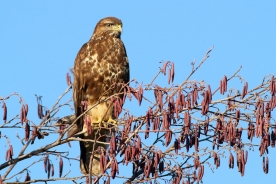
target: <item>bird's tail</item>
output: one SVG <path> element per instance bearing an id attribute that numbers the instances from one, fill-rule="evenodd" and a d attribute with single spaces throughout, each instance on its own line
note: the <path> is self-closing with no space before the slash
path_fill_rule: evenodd
<path id="1" fill-rule="evenodd" d="M 99 143 L 87 142 L 80 141 L 80 169 L 83 174 L 89 174 L 89 170 L 90 170 L 92 175 L 96 175 L 100 174 L 101 170 L 100 169 L 100 152 L 101 152 L 99 148 L 102 147 L 103 147 L 105 150 L 107 146 L 104 144 Z M 95 129 L 90 136 L 86 136 L 80 137 L 84 139 L 97 140 L 103 142 L 105 142 L 106 139 L 104 135 L 104 137 L 97 136 L 93 136 L 96 131 Z M 93 162 L 90 164 L 91 160 Z"/>
<path id="2" fill-rule="evenodd" d="M 96 175 L 100 174 L 101 170 L 100 169 L 100 154 L 99 147 L 104 147 L 102 148 L 106 149 L 108 145 L 97 142 L 96 143 L 88 141 L 88 142 L 81 141 L 79 142 L 80 146 L 80 169 L 83 174 L 89 174 L 89 170 L 90 170 L 92 175 Z M 82 139 L 93 140 L 97 140 L 101 142 L 106 142 L 106 134 L 108 134 L 108 132 L 104 129 L 96 129 L 92 130 L 92 134 L 88 135 L 86 131 L 84 130 L 80 132 L 78 128 L 76 122 L 69 130 L 66 137 L 77 136 Z M 76 116 L 74 115 L 70 115 L 62 118 L 57 121 L 56 126 L 69 125 L 71 125 L 76 120 Z M 90 165 L 90 161 L 92 161 L 91 167 Z M 92 154 L 93 151 L 93 156 Z"/>

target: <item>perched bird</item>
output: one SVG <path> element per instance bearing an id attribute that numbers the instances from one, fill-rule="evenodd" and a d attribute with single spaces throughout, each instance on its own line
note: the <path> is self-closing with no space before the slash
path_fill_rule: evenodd
<path id="1" fill-rule="evenodd" d="M 116 123 L 113 103 L 109 100 L 104 101 L 111 96 L 122 92 L 123 87 L 122 83 L 128 85 L 129 79 L 129 64 L 125 47 L 121 39 L 122 27 L 122 22 L 118 18 L 112 17 L 102 18 L 97 24 L 89 41 L 82 46 L 76 57 L 74 65 L 74 75 L 73 96 L 75 111 L 75 117 L 79 117 L 86 109 L 92 108 L 77 120 L 75 128 L 73 127 L 68 134 L 72 135 L 78 132 L 80 138 L 84 139 L 95 140 L 102 142 L 106 142 L 108 124 L 112 124 Z M 80 141 L 80 169 L 83 174 L 91 174 L 96 175 L 100 173 L 99 152 L 94 152 L 100 147 L 107 148 L 106 144 Z M 118 98 L 122 98 L 122 94 L 117 96 Z M 93 160 L 91 164 L 89 162 Z"/>

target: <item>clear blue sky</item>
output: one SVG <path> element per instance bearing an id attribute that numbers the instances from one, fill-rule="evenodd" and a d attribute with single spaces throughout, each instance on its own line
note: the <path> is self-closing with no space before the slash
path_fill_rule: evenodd
<path id="1" fill-rule="evenodd" d="M 34 94 L 43 95 L 43 104 L 50 108 L 66 87 L 65 75 L 69 68 L 73 66 L 74 59 L 79 49 L 90 37 L 98 20 L 104 17 L 113 16 L 120 18 L 123 23 L 123 32 L 122 39 L 125 44 L 130 62 L 131 78 L 136 78 L 139 82 L 149 83 L 160 65 L 159 61 L 168 60 L 175 62 L 176 68 L 176 84 L 184 80 L 190 72 L 190 63 L 195 59 L 199 62 L 203 57 L 206 51 L 213 45 L 215 47 L 206 63 L 192 79 L 204 80 L 216 88 L 223 74 L 231 76 L 242 64 L 243 68 L 240 74 L 249 82 L 249 88 L 256 86 L 264 76 L 272 73 L 276 74 L 276 63 L 275 59 L 276 49 L 276 3 L 272 1 L 263 2 L 249 1 L 233 1 L 229 2 L 209 1 L 153 1 L 149 2 L 117 1 L 82 1 L 74 2 L 61 0 L 52 2 L 46 1 L 4 1 L 0 2 L 0 96 L 4 97 L 14 92 L 20 93 L 28 104 L 30 109 L 29 118 L 39 123 L 36 113 L 36 100 Z M 227 159 L 223 161 L 220 168 L 213 174 L 206 168 L 205 175 L 203 181 L 208 184 L 214 183 L 237 184 L 266 182 L 271 184 L 275 179 L 274 174 L 276 170 L 274 154 L 276 155 L 275 149 L 270 149 L 270 167 L 269 174 L 265 175 L 262 170 L 262 160 L 257 149 L 249 154 L 249 161 L 246 166 L 245 177 L 241 177 L 236 168 L 232 170 L 228 170 Z M 14 98 L 7 102 L 10 118 L 18 112 L 11 109 L 19 110 L 18 100 Z M 4 153 L 3 150 L 0 154 L 0 163 L 4 163 Z M 78 144 L 69 151 L 78 153 Z M 73 112 L 68 109 L 60 116 Z M 18 140 L 14 138 L 14 144 L 20 145 Z M 5 141 L 1 139 L 1 145 L 5 145 Z M 232 83 L 232 85 L 242 85 L 239 83 Z M 45 173 L 40 177 L 46 177 Z M 22 130 L 17 131 L 22 134 Z M 41 171 L 43 171 L 41 162 Z M 55 158 L 51 159 L 56 162 Z M 35 173 L 34 169 L 31 174 Z M 4 132 L 8 130 L 0 130 Z"/>

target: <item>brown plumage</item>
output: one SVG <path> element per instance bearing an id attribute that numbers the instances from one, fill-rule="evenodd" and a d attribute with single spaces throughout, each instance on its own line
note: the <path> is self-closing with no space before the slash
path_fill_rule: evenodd
<path id="1" fill-rule="evenodd" d="M 74 67 L 74 88 L 73 93 L 75 112 L 76 117 L 80 116 L 83 112 L 81 103 L 84 101 L 88 102 L 88 108 L 97 104 L 100 100 L 104 100 L 117 93 L 121 92 L 123 83 L 126 84 L 129 82 L 129 65 L 125 48 L 123 43 L 120 38 L 122 25 L 122 21 L 114 17 L 107 17 L 99 21 L 96 26 L 93 34 L 90 40 L 82 46 L 76 57 Z M 96 140 L 106 143 L 106 139 L 108 123 L 116 123 L 113 110 L 113 104 L 110 105 L 110 99 L 95 106 L 77 121 L 77 128 L 71 130 L 70 135 L 76 133 L 76 131 L 82 132 L 79 138 Z M 95 151 L 100 147 L 107 148 L 106 144 L 87 142 L 80 142 L 80 166 L 82 174 L 88 174 L 90 169 L 91 174 L 99 174 L 100 172 L 99 158 L 100 154 Z M 87 126 L 84 121 L 85 116 L 89 116 L 91 121 L 92 131 L 90 135 L 86 132 Z M 93 161 L 90 165 L 91 154 L 93 152 Z M 117 96 L 122 98 L 122 95 Z"/>

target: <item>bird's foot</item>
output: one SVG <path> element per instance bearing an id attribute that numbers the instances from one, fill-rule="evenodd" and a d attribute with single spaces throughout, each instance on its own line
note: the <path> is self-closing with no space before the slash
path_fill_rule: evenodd
<path id="1" fill-rule="evenodd" d="M 117 121 L 111 118 L 108 118 L 110 119 L 106 122 L 116 125 L 117 125 Z"/>
<path id="2" fill-rule="evenodd" d="M 117 125 L 117 121 L 111 118 L 110 118 L 106 121 L 107 120 L 98 119 L 97 121 L 93 121 L 93 124 L 99 127 L 105 127 L 106 128 L 110 125 Z"/>
<path id="3" fill-rule="evenodd" d="M 105 122 L 103 124 L 105 128 L 112 126 L 117 125 L 117 121 L 111 118 L 110 118 Z"/>

